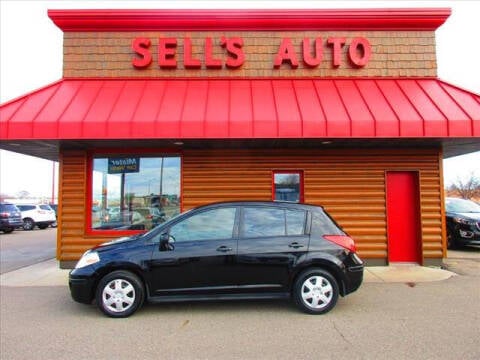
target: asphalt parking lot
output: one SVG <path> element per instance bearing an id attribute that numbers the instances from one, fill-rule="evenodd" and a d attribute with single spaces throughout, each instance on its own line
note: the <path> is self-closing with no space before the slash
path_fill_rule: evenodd
<path id="1" fill-rule="evenodd" d="M 466 251 L 450 252 L 445 266 L 458 274 L 446 280 L 429 282 L 399 282 L 393 283 L 365 282 L 357 292 L 339 300 L 333 311 L 321 317 L 302 314 L 290 302 L 276 301 L 249 301 L 147 305 L 131 317 L 124 319 L 111 319 L 104 316 L 95 307 L 75 303 L 71 298 L 65 281 L 67 272 L 54 268 L 50 271 L 61 272 L 58 282 L 19 283 L 13 286 L 3 280 L 0 289 L 0 359 L 9 359 L 246 359 L 480 359 L 479 343 L 480 331 L 480 249 L 471 249 Z M 2 275 L 1 279 L 11 278 L 37 268 L 33 266 Z"/>

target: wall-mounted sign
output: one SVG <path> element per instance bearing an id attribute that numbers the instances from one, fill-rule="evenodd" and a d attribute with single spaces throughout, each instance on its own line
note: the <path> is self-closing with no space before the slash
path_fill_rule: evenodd
<path id="1" fill-rule="evenodd" d="M 132 173 L 139 172 L 140 168 L 140 157 L 116 157 L 114 158 L 108 158 L 108 174 L 113 174 Z"/>
<path id="2" fill-rule="evenodd" d="M 154 55 L 151 50 L 152 39 L 141 37 L 133 39 L 132 48 L 136 55 L 132 60 L 132 65 L 137 69 L 143 69 L 149 67 L 156 56 L 156 64 L 163 69 L 176 69 L 181 61 L 185 69 L 201 69 L 203 64 L 206 69 L 222 69 L 223 67 L 233 69 L 241 67 L 245 62 L 247 57 L 243 49 L 244 42 L 241 37 L 228 38 L 223 36 L 217 41 L 210 37 L 206 37 L 201 48 L 194 51 L 191 38 L 187 37 L 182 39 L 172 38 L 156 38 L 158 51 Z M 301 60 L 309 68 L 319 67 L 323 60 L 324 47 L 331 51 L 331 67 L 336 68 L 345 65 L 352 67 L 364 67 L 371 58 L 371 45 L 368 39 L 363 37 L 356 37 L 348 41 L 343 37 L 328 37 L 325 41 L 320 36 L 314 39 L 304 38 L 301 44 L 294 44 L 290 38 L 281 38 L 276 54 L 272 59 L 272 68 L 279 69 L 283 64 L 295 70 Z M 347 55 L 349 64 L 342 64 L 341 56 L 344 46 L 348 47 Z M 177 50 L 178 46 L 183 46 L 183 56 L 177 56 Z M 224 49 L 223 56 L 219 56 L 214 46 Z M 302 52 L 297 53 L 294 45 L 301 45 Z M 192 55 L 199 52 L 200 56 Z"/>

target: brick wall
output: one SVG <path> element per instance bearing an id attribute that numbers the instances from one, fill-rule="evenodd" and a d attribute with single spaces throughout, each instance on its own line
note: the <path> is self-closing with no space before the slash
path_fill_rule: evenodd
<path id="1" fill-rule="evenodd" d="M 436 77 L 435 35 L 433 31 L 373 31 L 355 32 L 339 31 L 331 32 L 297 31 L 295 32 L 65 32 L 64 37 L 64 77 L 246 77 L 338 77 L 351 76 L 366 77 L 397 76 L 420 77 Z M 243 51 L 246 57 L 244 64 L 238 69 L 205 69 L 204 64 L 201 69 L 185 69 L 183 65 L 183 37 L 191 37 L 193 46 L 193 56 L 201 58 L 203 63 L 204 39 L 210 36 L 214 41 L 214 55 L 224 59 L 226 52 L 219 44 L 221 36 L 244 38 Z M 372 46 L 372 55 L 367 65 L 362 68 L 354 68 L 347 59 L 348 45 L 352 39 L 359 36 L 367 38 Z M 176 58 L 178 62 L 177 70 L 159 69 L 157 57 L 158 37 L 176 37 L 178 42 Z M 312 43 L 317 36 L 323 38 L 323 61 L 317 68 L 307 68 L 302 61 L 302 40 L 306 37 L 310 38 Z M 280 69 L 274 69 L 273 62 L 281 41 L 284 37 L 291 37 L 299 59 L 299 68 L 291 69 L 287 64 L 283 64 Z M 150 50 L 153 55 L 153 62 L 145 69 L 135 69 L 132 65 L 132 59 L 136 56 L 131 46 L 133 38 L 144 37 L 151 39 L 152 43 Z M 332 67 L 332 48 L 326 44 L 327 37 L 346 37 L 347 45 L 342 48 L 342 64 L 337 68 Z"/>

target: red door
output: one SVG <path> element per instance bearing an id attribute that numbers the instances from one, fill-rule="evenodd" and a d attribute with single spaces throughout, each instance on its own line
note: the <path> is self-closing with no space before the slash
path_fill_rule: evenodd
<path id="1" fill-rule="evenodd" d="M 419 233 L 420 229 L 419 223 L 419 188 L 418 173 L 406 171 L 404 172 L 387 172 L 386 178 L 387 208 L 387 226 L 388 248 L 388 258 L 389 262 L 421 262 L 421 246 Z"/>

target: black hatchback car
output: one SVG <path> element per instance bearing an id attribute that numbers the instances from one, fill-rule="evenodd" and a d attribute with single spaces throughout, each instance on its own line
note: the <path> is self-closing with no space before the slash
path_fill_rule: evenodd
<path id="1" fill-rule="evenodd" d="M 69 284 L 72 297 L 79 302 L 89 304 L 94 300 L 99 308 L 107 315 L 113 317 L 126 317 L 135 312 L 145 300 L 155 303 L 176 301 L 280 298 L 293 300 L 301 310 L 311 314 L 324 314 L 334 307 L 339 296 L 344 296 L 358 289 L 362 282 L 364 265 L 361 259 L 357 256 L 354 242 L 330 217 L 321 207 L 309 205 L 277 202 L 227 202 L 212 204 L 194 209 L 179 215 L 146 233 L 105 243 L 86 252 L 69 275 Z"/>
<path id="2" fill-rule="evenodd" d="M 467 245 L 480 245 L 480 206 L 473 201 L 455 198 L 446 198 L 446 205 L 447 237 L 447 246 L 449 249 L 453 249 Z"/>
<path id="3" fill-rule="evenodd" d="M 0 203 L 0 231 L 3 231 L 5 233 L 10 233 L 14 230 L 23 226 L 23 222 L 20 210 L 14 204 L 6 203 Z"/>

